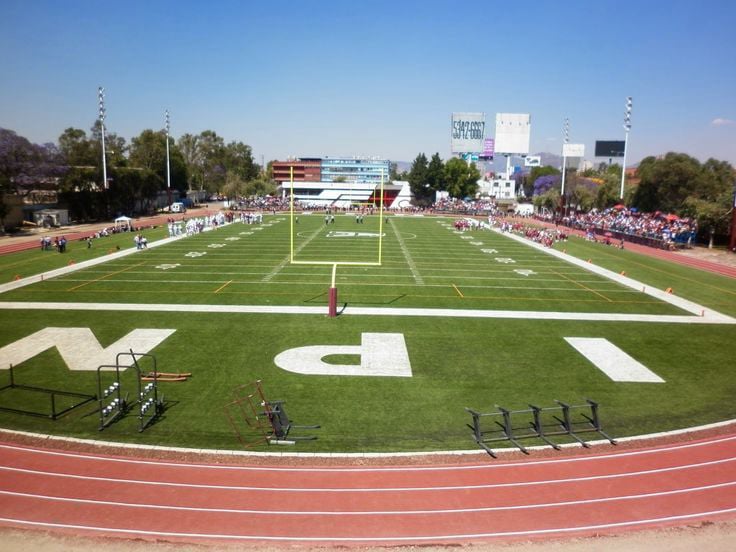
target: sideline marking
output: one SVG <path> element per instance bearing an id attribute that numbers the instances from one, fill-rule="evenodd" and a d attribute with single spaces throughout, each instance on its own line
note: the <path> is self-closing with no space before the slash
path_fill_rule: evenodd
<path id="1" fill-rule="evenodd" d="M 564 340 L 574 348 L 596 367 L 612 380 L 618 382 L 665 383 L 663 379 L 606 339 L 602 338 L 586 338 L 564 337 Z"/>

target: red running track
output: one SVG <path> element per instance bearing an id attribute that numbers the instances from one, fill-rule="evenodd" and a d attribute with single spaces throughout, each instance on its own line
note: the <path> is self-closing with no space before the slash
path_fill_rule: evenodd
<path id="1" fill-rule="evenodd" d="M 635 450 L 610 450 L 592 455 L 469 464 L 380 467 L 325 467 L 192 464 L 56 451 L 0 442 L 0 525 L 133 538 L 198 543 L 277 543 L 307 545 L 407 545 L 448 544 L 587 535 L 736 518 L 736 433 L 692 442 Z"/>

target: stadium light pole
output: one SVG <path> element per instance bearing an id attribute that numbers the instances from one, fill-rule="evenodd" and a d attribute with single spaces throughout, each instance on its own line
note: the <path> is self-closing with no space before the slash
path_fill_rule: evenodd
<path id="1" fill-rule="evenodd" d="M 731 252 L 736 253 L 736 182 L 734 188 L 734 197 L 732 211 L 731 231 L 729 248 L 730 247 Z"/>
<path id="2" fill-rule="evenodd" d="M 98 89 L 99 117 L 101 132 L 102 159 L 103 177 L 103 185 L 104 189 L 108 188 L 106 164 L 105 141 L 105 128 L 104 124 L 106 113 L 104 102 L 104 88 L 100 86 Z"/>
<path id="3" fill-rule="evenodd" d="M 170 168 L 169 145 L 170 119 L 170 115 L 168 109 L 165 112 L 165 126 L 166 148 L 166 165 L 167 187 L 168 204 L 169 208 L 169 214 L 171 211 L 171 200 L 170 177 Z"/>
<path id="4" fill-rule="evenodd" d="M 566 170 L 566 150 L 565 145 L 569 143 L 569 118 L 565 118 L 563 128 L 564 138 L 563 142 L 562 155 L 563 161 L 562 172 L 561 195 L 564 199 L 565 186 Z"/>
<path id="5" fill-rule="evenodd" d="M 632 96 L 626 98 L 626 109 L 624 117 L 625 140 L 624 147 L 624 151 L 622 171 L 620 193 L 620 199 L 624 199 L 624 188 L 626 165 L 627 149 L 629 133 L 631 129 Z"/>
<path id="6" fill-rule="evenodd" d="M 569 118 L 565 118 L 563 128 L 564 137 L 563 141 L 562 154 L 563 161 L 561 186 L 560 201 L 560 206 L 563 218 L 566 214 L 567 204 L 565 197 L 566 164 L 566 146 L 569 141 Z"/>

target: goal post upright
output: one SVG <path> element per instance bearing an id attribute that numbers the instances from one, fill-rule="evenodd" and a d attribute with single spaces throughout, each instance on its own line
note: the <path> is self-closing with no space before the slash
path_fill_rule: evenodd
<path id="1" fill-rule="evenodd" d="M 289 202 L 290 224 L 290 238 L 289 263 L 293 265 L 313 265 L 317 266 L 321 265 L 332 266 L 331 282 L 329 289 L 328 317 L 337 317 L 337 297 L 336 274 L 338 265 L 347 266 L 382 266 L 382 251 L 384 200 L 384 188 L 385 170 L 381 169 L 380 191 L 379 196 L 380 200 L 379 211 L 378 254 L 377 260 L 371 261 L 343 261 L 299 260 L 295 259 L 295 226 L 296 220 L 294 208 L 294 182 L 293 165 L 290 168 L 290 198 Z M 375 199 L 375 188 L 372 195 Z"/>
<path id="2" fill-rule="evenodd" d="M 380 194 L 379 215 L 379 232 L 378 263 L 379 267 L 382 263 L 382 249 L 383 227 L 383 219 L 384 197 L 384 170 L 381 168 Z"/>
<path id="3" fill-rule="evenodd" d="M 294 263 L 294 192 L 293 169 L 293 164 L 290 168 L 290 262 Z"/>

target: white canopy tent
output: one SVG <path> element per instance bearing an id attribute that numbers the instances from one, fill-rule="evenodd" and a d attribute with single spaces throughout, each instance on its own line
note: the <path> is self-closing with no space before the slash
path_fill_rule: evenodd
<path id="1" fill-rule="evenodd" d="M 116 217 L 115 221 L 115 226 L 118 231 L 131 231 L 132 227 L 132 218 L 125 216 L 121 216 L 117 218 Z"/>

